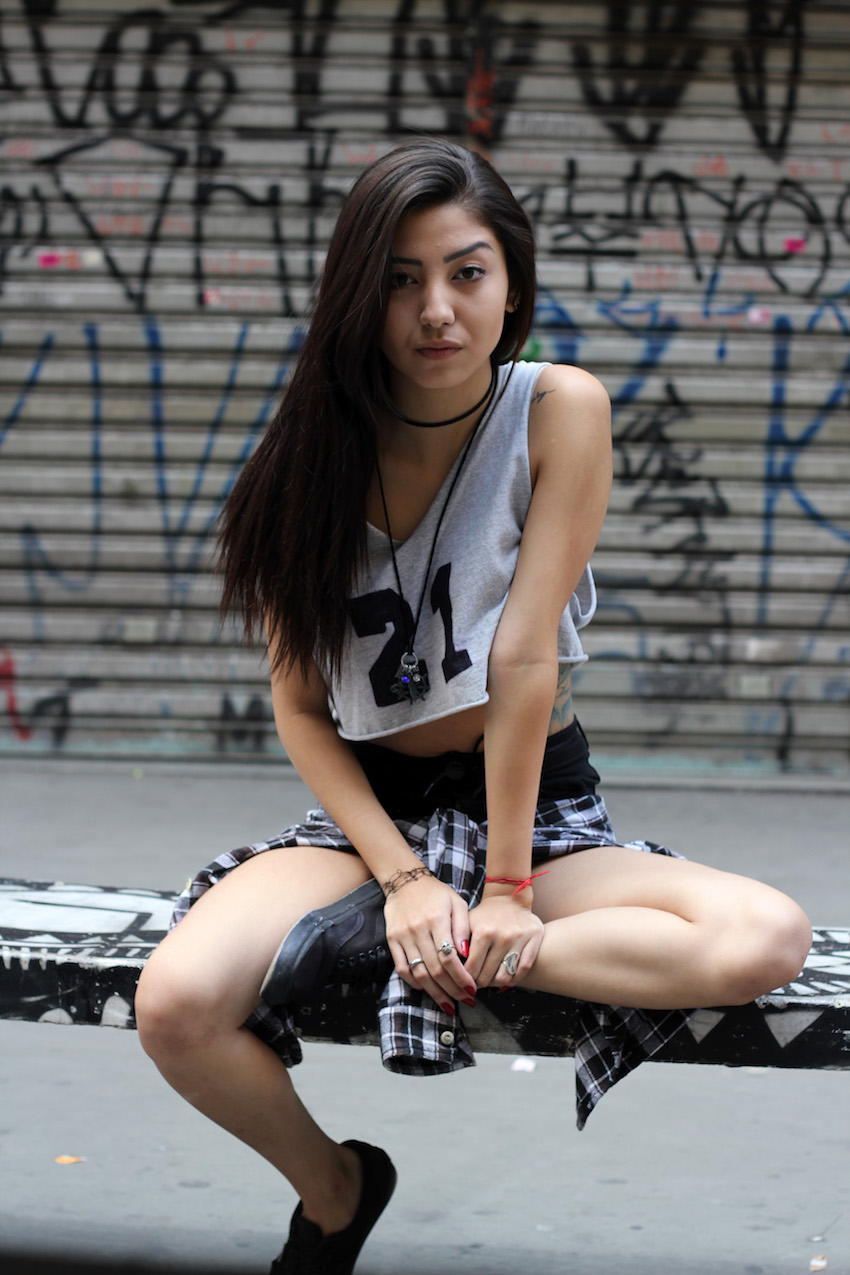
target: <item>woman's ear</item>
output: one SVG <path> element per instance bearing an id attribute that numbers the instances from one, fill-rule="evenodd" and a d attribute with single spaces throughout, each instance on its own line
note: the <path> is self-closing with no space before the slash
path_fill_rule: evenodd
<path id="1" fill-rule="evenodd" d="M 506 312 L 512 313 L 517 310 L 520 302 L 520 294 L 516 293 L 510 298 L 506 306 Z"/>

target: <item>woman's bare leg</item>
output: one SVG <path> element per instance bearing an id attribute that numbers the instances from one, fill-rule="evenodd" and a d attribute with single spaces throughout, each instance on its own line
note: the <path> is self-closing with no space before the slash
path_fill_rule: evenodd
<path id="1" fill-rule="evenodd" d="M 802 910 L 790 898 L 761 883 L 686 861 L 622 847 L 604 847 L 573 854 L 549 863 L 549 873 L 534 882 L 534 910 L 545 923 L 544 939 L 534 967 L 522 984 L 527 987 L 604 1003 L 659 1009 L 744 1003 L 794 979 L 802 968 L 811 942 L 811 928 Z"/>
<path id="2" fill-rule="evenodd" d="M 368 870 L 357 856 L 309 846 L 266 851 L 239 866 L 198 900 L 147 961 L 137 992 L 136 1013 L 141 1042 L 167 1081 L 196 1108 L 259 1152 L 288 1179 L 302 1200 L 305 1216 L 328 1234 L 345 1228 L 353 1217 L 360 1194 L 361 1164 L 357 1154 L 327 1138 L 298 1099 L 287 1071 L 273 1051 L 242 1025 L 259 1001 L 258 990 L 265 971 L 283 937 L 302 915 L 338 898 L 368 879 Z"/>

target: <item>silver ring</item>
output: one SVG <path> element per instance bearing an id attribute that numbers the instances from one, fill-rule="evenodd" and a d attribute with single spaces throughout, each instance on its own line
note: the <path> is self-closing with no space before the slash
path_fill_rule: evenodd
<path id="1" fill-rule="evenodd" d="M 412 971 L 417 965 L 425 963 L 423 958 L 420 956 L 416 956 L 413 960 L 409 962 L 409 970 Z"/>
<path id="2" fill-rule="evenodd" d="M 519 961 L 519 954 L 514 951 L 506 955 L 502 962 L 506 969 L 509 976 L 512 977 L 516 974 Z"/>
<path id="3" fill-rule="evenodd" d="M 449 955 L 455 951 L 455 947 L 451 941 L 447 940 L 440 945 L 439 950 L 442 955 Z"/>

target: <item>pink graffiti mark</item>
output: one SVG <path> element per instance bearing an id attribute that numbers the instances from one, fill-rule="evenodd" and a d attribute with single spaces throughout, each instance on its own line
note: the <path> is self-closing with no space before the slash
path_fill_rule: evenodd
<path id="1" fill-rule="evenodd" d="M 226 286 L 221 288 L 208 287 L 203 290 L 204 305 L 211 307 L 218 306 L 238 312 L 248 309 L 268 311 L 277 305 L 276 297 L 258 288 Z"/>
<path id="2" fill-rule="evenodd" d="M 46 269 L 52 269 L 63 267 L 73 270 L 80 269 L 82 262 L 82 256 L 76 249 L 64 251 L 49 251 L 40 253 L 37 258 L 39 268 Z"/>
<path id="3" fill-rule="evenodd" d="M 693 170 L 695 176 L 728 176 L 730 171 L 728 160 L 724 155 L 718 154 L 694 161 Z"/>
<path id="4" fill-rule="evenodd" d="M 248 51 L 254 51 L 264 39 L 268 33 L 265 31 L 260 31 L 246 37 L 241 42 L 241 47 Z M 225 30 L 225 45 L 229 52 L 236 52 L 240 49 L 240 45 L 232 29 Z"/>
<path id="5" fill-rule="evenodd" d="M 373 164 L 379 156 L 377 144 L 369 144 L 365 149 L 361 146 L 355 146 L 349 143 L 343 142 L 342 149 L 346 164 L 359 165 Z"/>
<path id="6" fill-rule="evenodd" d="M 795 254 L 802 253 L 806 247 L 806 239 L 802 237 L 786 237 L 784 244 L 785 250 L 790 253 Z"/>
<path id="7" fill-rule="evenodd" d="M 32 732 L 24 723 L 17 704 L 16 679 L 14 660 L 11 652 L 4 648 L 0 648 L 0 699 L 5 698 L 6 711 L 11 722 L 13 732 L 18 740 L 25 741 L 31 738 Z"/>
<path id="8" fill-rule="evenodd" d="M 835 122 L 821 124 L 821 132 L 822 140 L 832 144 L 839 144 L 850 140 L 850 124 L 839 124 Z"/>
<path id="9" fill-rule="evenodd" d="M 9 158 L 33 158 L 35 151 L 35 146 L 31 139 L 23 138 L 11 138 L 2 146 L 2 152 Z"/>

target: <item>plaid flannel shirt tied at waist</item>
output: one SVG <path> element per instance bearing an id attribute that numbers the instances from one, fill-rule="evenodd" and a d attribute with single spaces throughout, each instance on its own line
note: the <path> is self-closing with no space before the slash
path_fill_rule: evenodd
<path id="1" fill-rule="evenodd" d="M 577 1002 L 580 1027 L 575 1049 L 577 1125 L 580 1129 L 603 1094 L 625 1075 L 667 1043 L 688 1022 L 687 1010 L 653 1011 Z M 427 994 L 412 989 L 394 972 L 377 1003 L 382 1063 L 393 1072 L 421 1076 L 443 1074 L 476 1064 L 461 1014 L 447 1015 Z M 486 827 L 451 809 L 438 809 L 426 822 L 397 821 L 397 826 L 421 860 L 437 878 L 450 886 L 473 908 L 480 900 L 485 878 Z M 617 842 L 602 798 L 596 795 L 560 800 L 542 800 L 538 807 L 533 838 L 533 867 L 567 854 L 604 845 L 623 844 L 634 849 L 680 857 L 664 847 L 645 841 Z M 339 828 L 322 808 L 309 812 L 306 823 L 286 830 L 271 841 L 244 848 L 242 854 L 289 845 L 320 845 L 343 849 L 353 849 Z M 302 1060 L 293 1019 L 285 1006 L 272 1008 L 262 1005 L 245 1024 L 274 1047 L 288 1067 Z"/>

